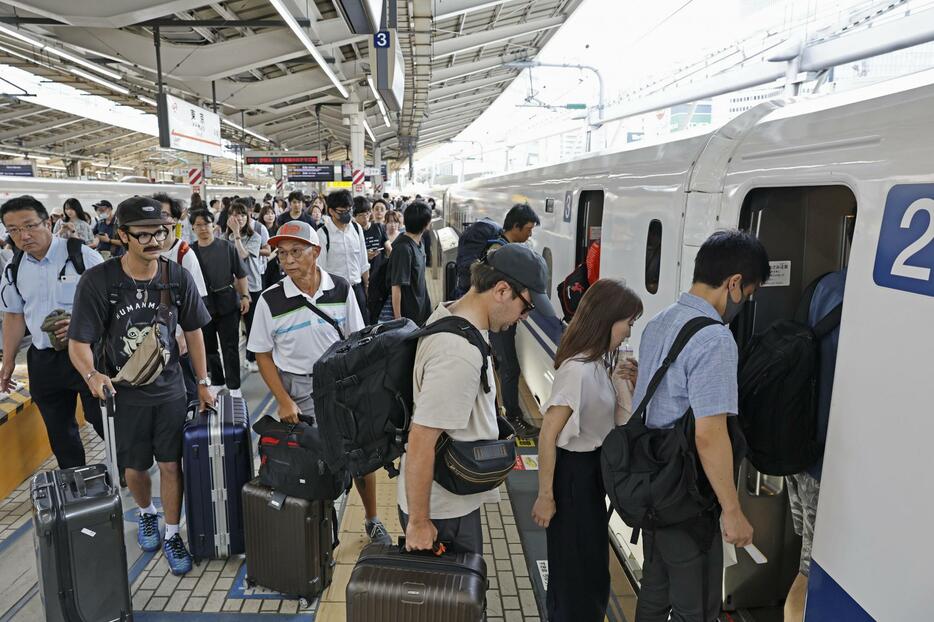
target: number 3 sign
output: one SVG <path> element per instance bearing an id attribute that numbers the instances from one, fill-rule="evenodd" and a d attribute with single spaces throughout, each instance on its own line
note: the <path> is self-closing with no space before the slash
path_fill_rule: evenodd
<path id="1" fill-rule="evenodd" d="M 379 48 L 389 48 L 391 39 L 390 38 L 390 33 L 387 31 L 380 31 L 374 34 L 374 47 Z"/>
<path id="2" fill-rule="evenodd" d="M 873 275 L 875 283 L 880 286 L 934 297 L 934 184 L 894 185 L 887 197 L 876 255 Z"/>

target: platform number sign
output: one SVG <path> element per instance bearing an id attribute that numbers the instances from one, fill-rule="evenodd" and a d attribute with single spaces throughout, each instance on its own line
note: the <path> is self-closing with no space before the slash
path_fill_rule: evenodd
<path id="1" fill-rule="evenodd" d="M 380 31 L 374 34 L 374 47 L 380 49 L 389 48 L 391 39 L 389 31 Z"/>
<path id="2" fill-rule="evenodd" d="M 572 217 L 573 195 L 573 191 L 567 191 L 565 197 L 564 201 L 563 222 L 571 222 Z"/>
<path id="3" fill-rule="evenodd" d="M 934 297 L 934 184 L 907 184 L 894 186 L 890 191 L 886 201 L 877 249 L 873 275 L 875 283 L 880 286 Z"/>

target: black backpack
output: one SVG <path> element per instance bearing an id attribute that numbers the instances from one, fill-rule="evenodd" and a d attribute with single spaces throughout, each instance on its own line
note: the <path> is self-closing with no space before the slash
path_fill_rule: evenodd
<path id="1" fill-rule="evenodd" d="M 470 269 L 472 264 L 485 256 L 491 244 L 501 243 L 502 228 L 491 219 L 483 218 L 465 229 L 459 240 L 456 262 L 457 280 L 457 286 L 453 295 L 455 299 L 464 295 L 470 287 Z"/>
<path id="2" fill-rule="evenodd" d="M 59 274 L 59 278 L 65 276 L 67 265 L 70 262 L 79 276 L 85 272 L 85 265 L 82 252 L 83 241 L 79 238 L 69 238 L 66 240 L 67 254 L 68 259 L 63 266 Z M 7 280 L 14 288 L 18 295 L 22 298 L 17 282 L 19 266 L 22 262 L 25 252 L 17 248 L 11 261 L 7 266 L 5 270 Z"/>
<path id="3" fill-rule="evenodd" d="M 570 322 L 574 315 L 581 300 L 589 287 L 589 282 L 586 263 L 580 263 L 557 287 L 557 292 L 564 316 L 564 322 Z"/>
<path id="4" fill-rule="evenodd" d="M 738 376 L 740 421 L 749 446 L 749 460 L 759 472 L 770 475 L 790 475 L 803 471 L 817 463 L 822 449 L 817 439 L 818 395 L 818 381 L 820 362 L 820 340 L 840 325 L 842 304 L 837 306 L 811 329 L 808 323 L 809 311 L 815 290 L 822 276 L 810 284 L 803 295 L 793 320 L 779 320 L 751 340 L 742 353 Z"/>
<path id="5" fill-rule="evenodd" d="M 697 317 L 687 322 L 677 336 L 662 364 L 652 377 L 644 397 L 627 423 L 612 430 L 603 442 L 601 453 L 601 466 L 604 485 L 613 509 L 633 530 L 632 543 L 636 544 L 641 529 L 651 530 L 683 524 L 716 511 L 717 501 L 699 462 L 694 441 L 695 421 L 691 408 L 670 428 L 649 428 L 646 424 L 646 408 L 668 370 L 691 338 L 703 328 L 721 323 L 709 317 Z M 741 435 L 732 430 L 734 456 L 741 455 L 743 450 Z"/>
<path id="6" fill-rule="evenodd" d="M 413 405 L 412 383 L 416 349 L 419 338 L 444 332 L 459 335 L 478 348 L 483 355 L 481 382 L 485 392 L 491 391 L 486 380 L 489 355 L 489 347 L 480 332 L 466 319 L 450 315 L 419 329 L 415 323 L 405 318 L 367 327 L 332 345 L 313 366 L 313 394 L 316 418 L 324 444 L 324 459 L 333 472 L 346 467 L 354 477 L 360 477 L 383 467 L 394 477 L 398 472 L 392 463 L 403 454 L 411 421 Z"/>
<path id="7" fill-rule="evenodd" d="M 376 323 L 384 306 L 391 293 L 391 287 L 389 275 L 389 260 L 384 260 L 378 263 L 376 269 L 371 272 L 367 292 L 367 308 L 371 322 Z"/>

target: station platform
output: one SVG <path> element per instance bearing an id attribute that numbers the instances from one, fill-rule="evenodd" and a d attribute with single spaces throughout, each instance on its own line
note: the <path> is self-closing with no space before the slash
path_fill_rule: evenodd
<path id="1" fill-rule="evenodd" d="M 171 575 L 160 553 L 142 553 L 136 544 L 136 505 L 125 490 L 123 499 L 129 572 L 136 622 L 168 622 L 199 620 L 214 622 L 287 621 L 339 622 L 345 619 L 345 589 L 358 554 L 368 541 L 364 531 L 364 511 L 359 497 L 354 490 L 335 502 L 340 522 L 339 545 L 335 552 L 337 564 L 331 586 L 305 609 L 299 608 L 299 600 L 257 587 L 246 586 L 244 556 L 203 562 L 182 578 Z M 482 507 L 485 557 L 488 569 L 487 613 L 489 622 L 531 622 L 544 620 L 544 601 L 547 582 L 547 558 L 544 531 L 531 521 L 531 508 L 537 493 L 537 450 L 532 440 L 518 444 L 522 455 L 515 470 L 501 489 L 501 502 Z M 0 622 L 38 622 L 44 619 L 38 588 L 33 544 L 31 507 L 28 476 L 0 502 Z M 610 622 L 634 620 L 635 595 L 615 556 L 610 555 L 614 589 L 606 619 Z M 396 512 L 396 483 L 382 471 L 378 472 L 377 511 L 394 538 L 402 535 Z M 266 414 L 275 414 L 275 405 L 258 374 L 244 376 L 243 390 L 253 421 Z M 82 428 L 89 463 L 104 461 L 104 445 L 88 424 Z M 31 424 L 43 426 L 25 388 L 10 400 L 19 409 L 17 416 L 38 419 Z M 523 385 L 523 399 L 532 419 L 541 420 L 534 402 Z M 47 458 L 36 470 L 47 470 L 57 468 L 53 457 Z M 158 473 L 154 474 L 154 491 L 158 491 Z"/>

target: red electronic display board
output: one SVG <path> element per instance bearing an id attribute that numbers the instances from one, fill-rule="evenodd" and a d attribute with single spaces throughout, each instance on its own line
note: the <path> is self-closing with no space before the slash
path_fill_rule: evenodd
<path id="1" fill-rule="evenodd" d="M 256 156 L 247 155 L 245 158 L 246 164 L 261 164 L 265 165 L 288 164 L 318 164 L 319 160 L 318 156 L 294 155 L 278 155 Z"/>

